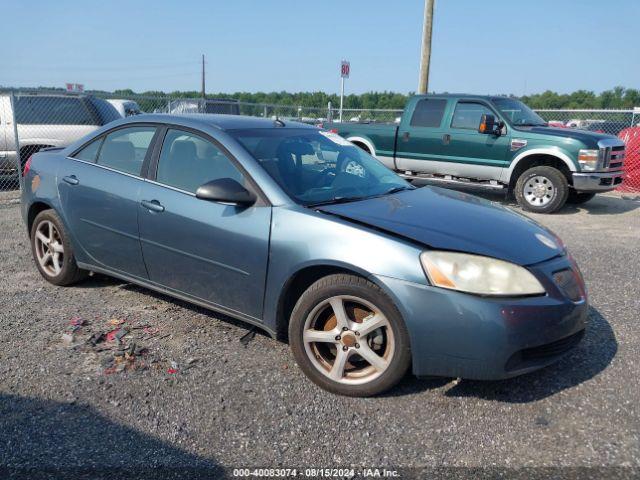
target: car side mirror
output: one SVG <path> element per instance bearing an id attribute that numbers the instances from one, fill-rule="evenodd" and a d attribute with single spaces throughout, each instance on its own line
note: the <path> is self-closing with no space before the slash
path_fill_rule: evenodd
<path id="1" fill-rule="evenodd" d="M 481 117 L 480 123 L 478 128 L 478 132 L 482 134 L 496 134 L 496 129 L 499 132 L 498 126 L 494 116 L 490 114 L 483 114 Z"/>
<path id="2" fill-rule="evenodd" d="M 248 190 L 234 179 L 228 178 L 222 178 L 207 182 L 199 187 L 196 192 L 196 198 L 209 201 L 238 205 L 247 206 L 253 205 L 257 199 L 256 195 Z"/>

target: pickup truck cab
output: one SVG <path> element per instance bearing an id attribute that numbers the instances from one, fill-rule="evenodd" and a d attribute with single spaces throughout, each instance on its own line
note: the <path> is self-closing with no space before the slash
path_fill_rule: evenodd
<path id="1" fill-rule="evenodd" d="M 526 210 L 541 213 L 550 213 L 559 209 L 567 202 L 580 203 L 588 201 L 597 193 L 612 190 L 622 184 L 625 143 L 613 136 L 592 132 L 550 127 L 545 121 L 523 103 L 513 98 L 485 96 L 448 94 L 444 95 L 418 95 L 409 99 L 399 124 L 332 123 L 325 126 L 376 157 L 388 167 L 410 179 L 423 179 L 435 182 L 481 186 L 513 192 L 519 204 Z"/>
<path id="2" fill-rule="evenodd" d="M 120 118 L 115 108 L 105 100 L 89 95 L 83 95 L 30 93 L 28 94 L 16 94 L 12 97 L 7 94 L 0 95 L 0 185 L 6 182 L 17 186 L 19 175 L 23 170 L 27 159 L 33 154 L 45 148 L 56 147 L 65 147 L 104 125 Z M 18 133 L 18 143 L 14 136 Z M 19 151 L 15 148 L 19 143 Z"/>

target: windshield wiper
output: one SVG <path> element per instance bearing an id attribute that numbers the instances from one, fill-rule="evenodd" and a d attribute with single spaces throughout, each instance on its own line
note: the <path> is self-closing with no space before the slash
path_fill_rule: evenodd
<path id="1" fill-rule="evenodd" d="M 315 207 L 325 205 L 338 204 L 347 203 L 355 201 L 362 200 L 369 197 L 362 196 L 357 197 L 334 197 L 334 198 L 306 205 L 308 207 Z"/>
<path id="2" fill-rule="evenodd" d="M 402 191 L 409 190 L 413 190 L 416 188 L 412 186 L 397 186 L 383 193 L 386 195 L 396 193 Z"/>

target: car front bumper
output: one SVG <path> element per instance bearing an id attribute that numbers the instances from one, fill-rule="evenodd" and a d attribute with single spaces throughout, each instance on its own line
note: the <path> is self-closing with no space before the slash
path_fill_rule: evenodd
<path id="1" fill-rule="evenodd" d="M 405 321 L 410 336 L 414 374 L 418 376 L 441 376 L 485 380 L 508 378 L 532 371 L 553 363 L 579 343 L 585 330 L 589 307 L 586 299 L 575 302 L 566 297 L 552 279 L 553 273 L 571 267 L 567 257 L 560 257 L 528 269 L 541 281 L 547 291 L 547 295 L 521 298 L 497 298 L 483 297 L 385 277 L 377 277 L 395 299 Z"/>
<path id="2" fill-rule="evenodd" d="M 613 190 L 622 184 L 624 176 L 624 171 L 616 171 L 614 172 L 603 172 L 581 173 L 572 173 L 573 182 L 573 186 L 576 191 L 583 192 L 603 192 Z"/>

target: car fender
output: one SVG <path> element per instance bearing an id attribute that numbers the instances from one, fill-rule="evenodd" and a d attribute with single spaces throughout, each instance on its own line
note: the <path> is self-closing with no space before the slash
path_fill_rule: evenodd
<path id="1" fill-rule="evenodd" d="M 509 166 L 509 168 L 504 170 L 502 176 L 502 183 L 509 183 L 511 180 L 512 174 L 519 162 L 533 155 L 547 155 L 555 157 L 563 161 L 571 172 L 576 172 L 578 170 L 570 155 L 564 150 L 558 147 L 545 147 L 543 148 L 532 148 L 521 152 L 513 158 Z"/>
<path id="2" fill-rule="evenodd" d="M 415 244 L 406 240 L 335 216 L 294 207 L 295 208 L 274 208 L 270 250 L 270 256 L 263 311 L 263 322 L 273 330 L 277 330 L 278 314 L 282 294 L 301 270 L 311 267 L 326 267 L 350 272 L 371 280 L 384 289 L 384 286 L 374 278 L 382 276 L 393 277 L 409 281 L 427 283 L 419 258 L 422 248 Z M 381 252 L 389 252 L 382 256 Z"/>

